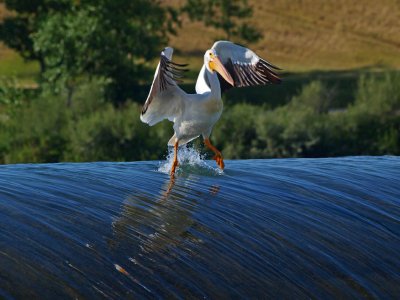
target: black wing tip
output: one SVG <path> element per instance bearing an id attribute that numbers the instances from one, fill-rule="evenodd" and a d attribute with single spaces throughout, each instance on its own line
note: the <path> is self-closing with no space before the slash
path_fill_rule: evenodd
<path id="1" fill-rule="evenodd" d="M 273 73 L 269 73 L 268 80 L 267 84 L 268 83 L 275 84 L 280 84 L 282 83 L 282 79 L 275 74 Z"/>
<path id="2" fill-rule="evenodd" d="M 282 83 L 282 79 L 279 76 L 275 71 L 277 71 L 282 70 L 282 69 L 272 64 L 265 60 L 261 59 L 260 60 L 257 64 L 257 67 L 261 69 L 263 76 L 269 81 L 266 83 L 278 84 Z"/>
<path id="3" fill-rule="evenodd" d="M 163 54 L 161 54 L 160 63 L 160 90 L 162 91 L 166 89 L 168 84 L 169 86 L 174 85 L 174 83 L 178 84 L 184 82 L 180 79 L 184 77 L 183 73 L 187 72 L 190 70 L 184 68 L 189 65 L 187 64 L 181 64 L 173 62 L 166 56 Z"/>
<path id="4" fill-rule="evenodd" d="M 282 71 L 283 69 L 265 60 L 261 58 L 260 59 L 259 63 L 260 63 L 267 66 L 270 69 L 279 70 L 277 71 Z"/>
<path id="5" fill-rule="evenodd" d="M 183 68 L 188 66 L 188 64 L 182 64 L 173 62 L 170 60 L 169 59 L 169 63 L 174 66 L 181 67 Z"/>
<path id="6" fill-rule="evenodd" d="M 184 68 L 188 66 L 190 64 L 183 64 L 174 62 L 165 55 L 166 54 L 161 53 L 160 58 L 161 56 L 161 60 L 162 60 L 168 64 L 169 65 L 176 67 Z"/>

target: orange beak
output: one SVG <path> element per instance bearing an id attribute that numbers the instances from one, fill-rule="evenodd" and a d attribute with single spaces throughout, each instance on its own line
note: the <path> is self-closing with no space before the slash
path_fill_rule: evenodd
<path id="1" fill-rule="evenodd" d="M 214 56 L 212 60 L 209 62 L 209 66 L 211 70 L 218 72 L 227 82 L 233 86 L 234 86 L 234 82 L 232 77 L 231 76 L 227 71 L 218 57 Z"/>

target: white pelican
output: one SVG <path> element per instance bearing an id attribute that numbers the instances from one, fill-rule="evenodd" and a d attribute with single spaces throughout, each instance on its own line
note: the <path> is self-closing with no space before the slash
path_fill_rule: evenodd
<path id="1" fill-rule="evenodd" d="M 151 126 L 165 119 L 172 121 L 175 133 L 168 142 L 169 146 L 174 146 L 174 159 L 170 173 L 173 177 L 178 163 L 178 146 L 183 145 L 202 135 L 206 146 L 215 153 L 214 158 L 220 168 L 225 168 L 221 152 L 212 145 L 209 138 L 213 127 L 220 117 L 223 109 L 223 104 L 221 98 L 221 86 L 226 86 L 228 82 L 231 86 L 240 87 L 259 85 L 270 83 L 280 83 L 280 79 L 273 69 L 278 70 L 280 69 L 258 56 L 251 50 L 228 41 L 217 41 L 210 49 L 205 52 L 204 59 L 204 64 L 199 74 L 196 84 L 196 94 L 188 94 L 177 85 L 186 65 L 177 64 L 172 61 L 173 48 L 167 47 L 161 53 L 160 61 L 157 67 L 152 85 L 149 94 L 141 112 L 141 121 Z"/>

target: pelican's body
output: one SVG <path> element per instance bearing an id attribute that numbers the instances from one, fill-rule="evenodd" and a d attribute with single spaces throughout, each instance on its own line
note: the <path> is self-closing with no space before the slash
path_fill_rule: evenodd
<path id="1" fill-rule="evenodd" d="M 180 78 L 183 66 L 172 62 L 173 48 L 167 47 L 162 51 L 160 62 L 157 67 L 150 93 L 142 109 L 141 120 L 149 125 L 153 125 L 164 119 L 168 119 L 174 123 L 174 134 L 167 144 L 175 147 L 175 156 L 173 165 L 171 169 L 171 175 L 173 176 L 178 163 L 177 158 L 178 146 L 183 145 L 201 135 L 203 136 L 206 146 L 216 154 L 214 158 L 221 169 L 225 168 L 221 152 L 212 145 L 209 139 L 212 129 L 221 116 L 223 109 L 223 105 L 221 97 L 221 84 L 217 72 L 229 84 L 235 87 L 263 84 L 280 80 L 270 67 L 277 68 L 258 57 L 255 53 L 248 49 L 225 41 L 215 42 L 211 49 L 206 51 L 204 58 L 204 64 L 199 74 L 196 84 L 196 94 L 188 94 L 177 85 L 178 78 Z"/>
<path id="2" fill-rule="evenodd" d="M 181 113 L 177 115 L 174 121 L 174 126 L 175 134 L 170 140 L 168 144 L 173 146 L 177 137 L 180 141 L 179 144 L 181 145 L 185 144 L 201 135 L 205 138 L 209 138 L 213 127 L 220 117 L 222 113 L 223 107 L 219 82 L 216 73 L 211 74 L 207 69 L 203 75 L 207 77 L 212 87 L 211 90 L 205 90 L 195 94 L 187 94 L 182 91 L 185 95 L 181 99 L 181 106 L 180 104 Z"/>

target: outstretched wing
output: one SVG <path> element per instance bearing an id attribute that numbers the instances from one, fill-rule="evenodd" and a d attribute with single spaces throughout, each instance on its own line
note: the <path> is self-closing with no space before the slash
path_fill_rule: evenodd
<path id="1" fill-rule="evenodd" d="M 173 119 L 180 107 L 182 98 L 183 91 L 178 87 L 177 83 L 180 83 L 183 76 L 183 72 L 188 71 L 184 68 L 187 64 L 179 64 L 172 62 L 173 48 L 167 47 L 161 52 L 160 61 L 156 69 L 153 82 L 150 89 L 147 99 L 142 109 L 140 118 L 144 123 L 148 123 L 149 125 L 153 125 L 166 118 Z"/>
<path id="2" fill-rule="evenodd" d="M 270 83 L 279 84 L 281 80 L 275 70 L 281 70 L 278 67 L 261 58 L 251 50 L 242 46 L 233 43 L 228 41 L 219 41 L 214 43 L 213 48 L 223 64 L 234 80 L 234 87 L 243 87 L 259 85 L 264 85 Z M 220 76 L 221 87 L 223 90 L 230 85 Z"/>

